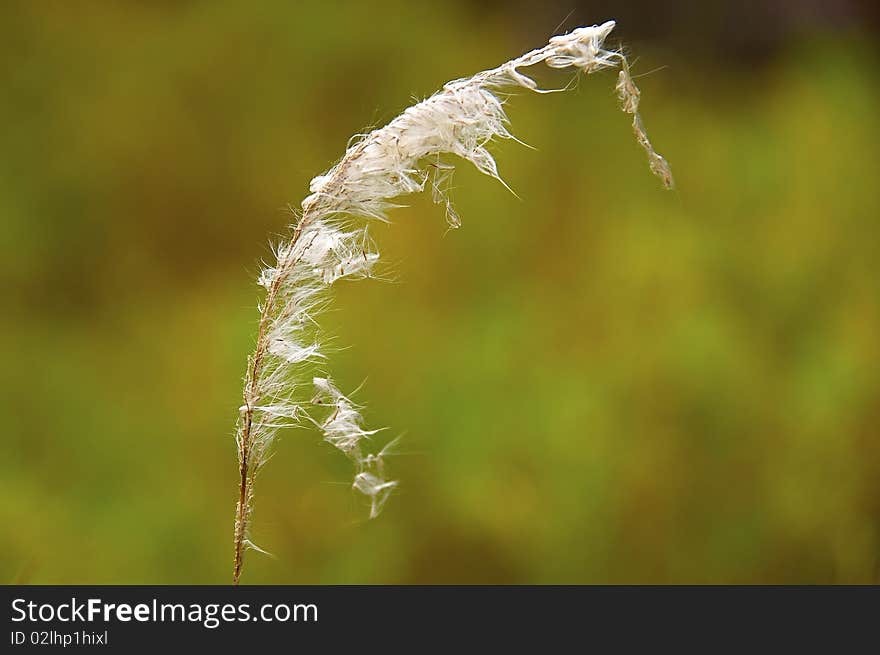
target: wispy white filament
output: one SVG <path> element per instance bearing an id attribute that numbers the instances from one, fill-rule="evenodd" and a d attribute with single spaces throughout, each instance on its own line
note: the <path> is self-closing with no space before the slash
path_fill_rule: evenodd
<path id="1" fill-rule="evenodd" d="M 521 88 L 540 93 L 545 92 L 522 70 L 542 62 L 552 68 L 573 68 L 587 74 L 605 68 L 620 67 L 617 90 L 624 111 L 632 115 L 636 140 L 648 155 L 650 167 L 669 189 L 673 182 L 668 164 L 650 145 L 638 112 L 639 95 L 622 52 L 604 49 L 603 42 L 616 24 L 612 20 L 601 25 L 577 28 L 569 34 L 553 37 L 547 45 L 472 77 L 449 82 L 438 93 L 410 107 L 385 126 L 357 138 L 334 167 L 312 180 L 291 238 L 276 248 L 276 262 L 262 271 L 258 281 L 268 292 L 262 307 L 256 352 L 250 357 L 237 435 L 242 491 L 236 519 L 236 567 L 240 571 L 240 548 L 247 545 L 255 472 L 265 463 L 279 428 L 310 423 L 319 427 L 325 440 L 350 458 L 356 470 L 352 487 L 370 500 L 370 517 L 376 517 L 397 483 L 384 476 L 384 449 L 377 452 L 372 441 L 378 430 L 365 429 L 359 408 L 326 377 L 312 377 L 316 364 L 325 360 L 315 317 L 327 303 L 327 289 L 338 280 L 369 277 L 379 257 L 362 218 L 385 220 L 397 197 L 430 189 L 435 202 L 445 205 L 447 221 L 452 228 L 461 223 L 445 191 L 454 168 L 452 154 L 468 161 L 485 174 L 502 181 L 487 145 L 495 138 L 512 139 L 503 105 L 505 90 Z"/>

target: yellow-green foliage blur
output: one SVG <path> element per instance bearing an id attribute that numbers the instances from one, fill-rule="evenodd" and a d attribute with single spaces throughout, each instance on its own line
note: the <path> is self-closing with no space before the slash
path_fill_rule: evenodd
<path id="1" fill-rule="evenodd" d="M 750 63 L 695 56 L 679 41 L 630 38 L 623 22 L 616 33 L 638 57 L 644 124 L 676 175 L 677 191 L 665 192 L 651 173 L 613 94 L 614 72 L 594 74 L 566 94 L 514 96 L 508 105 L 514 132 L 537 151 L 507 141 L 494 147 L 502 175 L 523 200 L 463 164 L 452 192 L 464 226 L 447 234 L 442 210 L 419 196 L 373 231 L 395 281 L 341 284 L 323 325 L 339 347 L 330 367 L 342 389 L 362 388 L 368 423 L 406 434 L 389 465 L 401 488 L 375 522 L 351 485 L 351 465 L 312 430 L 288 431 L 258 482 L 253 540 L 278 558 L 249 553 L 243 583 L 867 583 L 880 581 L 880 174 L 877 131 L 878 53 L 865 29 L 805 29 L 787 34 L 764 59 Z M 258 267 L 314 177 L 340 156 L 350 135 L 381 124 L 446 81 L 496 64 L 544 42 L 568 10 L 525 24 L 498 7 L 451 3 L 279 3 L 8 3 L 0 11 L 0 357 L 0 581 L 36 583 L 228 583 L 237 471 L 232 437 L 245 361 L 255 337 Z M 565 25 L 600 22 L 610 16 L 581 13 Z"/>

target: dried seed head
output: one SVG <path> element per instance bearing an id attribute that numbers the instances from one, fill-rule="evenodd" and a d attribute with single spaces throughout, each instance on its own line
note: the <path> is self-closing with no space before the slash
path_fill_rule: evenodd
<path id="1" fill-rule="evenodd" d="M 457 229 L 462 223 L 448 196 L 455 158 L 466 160 L 483 173 L 504 183 L 487 145 L 494 139 L 513 139 L 500 93 L 520 87 L 536 93 L 549 92 L 520 70 L 542 63 L 552 68 L 573 68 L 587 74 L 605 68 L 620 68 L 616 89 L 624 112 L 632 115 L 635 138 L 648 155 L 650 169 L 670 189 L 673 184 L 670 168 L 649 142 L 638 111 L 640 96 L 623 53 L 605 48 L 603 43 L 616 24 L 610 20 L 602 25 L 578 28 L 569 33 L 551 38 L 547 45 L 472 77 L 450 81 L 439 92 L 412 106 L 383 127 L 353 139 L 340 161 L 325 173 L 312 179 L 291 239 L 275 247 L 276 263 L 263 269 L 258 281 L 266 290 L 266 300 L 261 305 L 260 333 L 255 354 L 250 358 L 236 439 L 242 476 L 241 497 L 236 522 L 236 577 L 240 571 L 240 552 L 246 544 L 252 505 L 253 475 L 269 458 L 271 446 L 279 427 L 308 422 L 318 427 L 327 441 L 351 459 L 355 466 L 354 489 L 370 498 L 370 517 L 377 515 L 398 483 L 385 479 L 383 458 L 386 448 L 376 453 L 365 452 L 377 430 L 365 430 L 359 408 L 325 376 L 310 379 L 314 392 L 309 412 L 299 390 L 309 381 L 311 371 L 323 358 L 315 316 L 327 305 L 329 288 L 339 280 L 370 277 L 379 257 L 362 219 L 385 220 L 397 197 L 430 189 L 433 201 L 444 206 L 448 227 Z"/>

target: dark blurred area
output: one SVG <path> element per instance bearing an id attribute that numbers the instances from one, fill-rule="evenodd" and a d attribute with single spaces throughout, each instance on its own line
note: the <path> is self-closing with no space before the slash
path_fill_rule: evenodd
<path id="1" fill-rule="evenodd" d="M 489 21 L 499 14 L 508 14 L 524 33 L 537 40 L 556 29 L 597 22 L 597 16 L 613 17 L 619 24 L 618 37 L 628 40 L 648 41 L 666 47 L 673 47 L 680 57 L 694 57 L 717 66 L 728 68 L 745 68 L 769 63 L 794 40 L 825 32 L 855 32 L 864 35 L 875 34 L 880 18 L 880 5 L 869 0 L 767 0 L 760 2 L 659 3 L 642 0 L 632 2 L 551 0 L 545 3 L 490 1 L 483 3 L 474 3 Z"/>
<path id="2" fill-rule="evenodd" d="M 243 581 L 263 583 L 880 583 L 880 282 L 878 278 L 878 8 L 874 2 L 655 3 L 641 2 L 271 2 L 7 2 L 0 9 L 0 274 L 3 285 L 0 472 L 0 581 L 32 583 L 224 583 L 229 580 L 236 469 L 232 435 L 245 361 L 255 339 L 258 265 L 317 175 L 341 155 L 350 135 L 384 123 L 449 80 L 493 66 L 578 25 L 618 20 L 610 41 L 631 53 L 642 94 L 642 115 L 655 146 L 671 163 L 679 189 L 666 194 L 651 175 L 614 96 L 614 73 L 596 73 L 566 94 L 516 95 L 508 101 L 513 131 L 537 151 L 507 141 L 494 147 L 501 173 L 523 200 L 463 165 L 456 174 L 455 202 L 464 226 L 451 234 L 430 198 L 415 197 L 373 232 L 396 281 L 343 284 L 323 324 L 340 348 L 330 368 L 342 388 L 360 390 L 369 423 L 406 434 L 389 466 L 402 487 L 375 522 L 351 489 L 348 462 L 308 430 L 288 432 L 258 483 L 254 540 L 278 558 L 250 555 Z"/>

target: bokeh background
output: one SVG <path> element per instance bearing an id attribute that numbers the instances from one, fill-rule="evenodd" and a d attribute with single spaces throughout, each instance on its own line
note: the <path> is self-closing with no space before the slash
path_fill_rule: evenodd
<path id="1" fill-rule="evenodd" d="M 341 347 L 331 369 L 343 389 L 360 385 L 368 422 L 406 433 L 390 465 L 402 487 L 376 522 L 350 487 L 350 464 L 311 431 L 288 432 L 258 483 L 254 539 L 277 557 L 249 556 L 243 581 L 255 583 L 875 583 L 880 581 L 880 282 L 878 274 L 878 23 L 871 2 L 708 3 L 701 9 L 668 2 L 273 2 L 5 2 L 0 10 L 0 356 L 0 581 L 31 583 L 228 583 L 237 469 L 232 436 L 245 360 L 255 337 L 258 268 L 272 234 L 282 234 L 309 181 L 340 156 L 350 135 L 382 123 L 447 80 L 497 64 L 571 27 L 618 18 L 614 37 L 636 54 L 646 127 L 677 175 L 678 191 L 666 193 L 651 175 L 613 94 L 614 73 L 597 73 L 566 94 L 513 96 L 508 106 L 516 133 L 538 151 L 507 142 L 495 147 L 502 173 L 523 200 L 463 165 L 457 174 L 454 196 L 464 227 L 447 235 L 441 210 L 420 196 L 374 232 L 396 281 L 343 284 L 323 325 Z"/>

